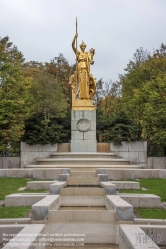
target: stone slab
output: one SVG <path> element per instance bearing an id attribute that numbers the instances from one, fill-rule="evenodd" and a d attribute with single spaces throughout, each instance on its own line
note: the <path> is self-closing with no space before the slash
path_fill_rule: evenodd
<path id="1" fill-rule="evenodd" d="M 49 218 L 48 216 L 49 223 L 62 222 L 104 222 L 106 223 L 115 222 L 115 211 L 111 210 L 94 210 L 96 211 L 90 210 L 64 210 L 66 211 L 58 210 L 51 210 L 49 213 Z"/>
<path id="2" fill-rule="evenodd" d="M 115 184 L 117 189 L 140 189 L 140 183 L 138 182 L 122 181 L 111 181 L 111 183 Z"/>
<path id="3" fill-rule="evenodd" d="M 99 185 L 100 183 L 99 177 L 67 177 L 67 185 Z"/>
<path id="4" fill-rule="evenodd" d="M 23 194 L 12 194 L 5 197 L 5 206 L 31 206 L 45 197 L 49 195 L 45 193 L 34 193 L 28 194 L 30 193 L 25 193 Z"/>
<path id="5" fill-rule="evenodd" d="M 159 249 L 159 248 L 153 241 L 148 239 L 146 234 L 145 233 L 139 226 L 133 225 L 120 225 L 119 230 L 119 249 L 151 249 L 149 248 Z M 146 239 L 146 243 L 145 241 Z"/>
<path id="6" fill-rule="evenodd" d="M 99 177 L 101 182 L 106 182 L 110 179 L 108 179 L 108 175 L 106 174 L 98 174 Z"/>
<path id="7" fill-rule="evenodd" d="M 23 224 L 25 225 L 21 224 L 14 224 L 16 225 L 10 224 L 0 224 L 0 245 L 4 243 L 5 242 L 6 242 L 5 244 L 11 239 L 18 233 L 27 225 Z M 10 233 L 10 237 L 9 235 Z"/>
<path id="8" fill-rule="evenodd" d="M 59 223 L 53 224 L 51 224 L 46 227 L 46 230 L 50 235 L 51 238 L 51 234 L 68 234 L 67 238 L 72 238 L 74 237 L 69 235 L 76 234 L 77 234 L 77 238 L 79 238 L 79 242 L 85 244 L 83 243 L 87 244 L 91 243 L 92 244 L 97 243 L 95 244 L 102 243 L 106 244 L 109 243 L 115 244 L 116 240 L 115 231 L 116 231 L 115 227 L 116 227 L 114 223 L 101 223 L 93 222 L 95 223 L 83 222 L 67 222 L 62 224 L 61 222 Z M 63 240 L 59 241 L 59 243 L 64 241 Z M 80 233 L 82 236 L 79 237 Z"/>
<path id="9" fill-rule="evenodd" d="M 36 224 L 32 225 L 28 225 L 23 228 L 15 237 L 11 239 L 9 243 L 8 243 L 2 248 L 7 249 L 15 248 L 20 249 L 31 249 L 33 248 L 40 249 L 38 248 L 45 249 L 45 244 L 43 247 L 43 243 L 40 243 L 41 239 L 43 234 L 45 234 L 45 225 L 41 224 Z M 37 246 L 33 246 L 32 248 L 32 244 L 34 244 Z M 37 245 L 38 243 L 38 247 Z"/>
<path id="10" fill-rule="evenodd" d="M 56 195 L 60 194 L 61 190 L 61 188 L 65 187 L 67 184 L 66 182 L 58 182 L 58 181 L 50 185 L 50 194 Z"/>
<path id="11" fill-rule="evenodd" d="M 80 188 L 76 187 L 77 188 L 73 187 L 69 187 L 71 188 L 62 188 L 61 191 L 61 196 L 105 196 L 105 189 L 101 188 L 91 187 L 93 188 L 88 187 L 84 188 L 86 187 L 78 187 Z"/>
<path id="12" fill-rule="evenodd" d="M 30 181 L 32 182 L 27 182 L 27 189 L 32 190 L 47 189 L 47 190 L 50 189 L 50 184 L 52 184 L 56 182 L 54 181 Z"/>
<path id="13" fill-rule="evenodd" d="M 32 220 L 47 220 L 48 216 L 48 213 L 50 209 L 54 209 L 54 210 L 58 209 L 60 204 L 59 201 L 59 195 L 49 195 L 33 205 L 32 206 L 32 212 L 31 210 L 32 216 Z"/>
<path id="14" fill-rule="evenodd" d="M 107 195 L 106 198 L 106 204 L 107 210 L 116 210 L 117 221 L 118 220 L 127 221 L 132 221 L 134 216 L 133 213 L 133 209 L 132 205 L 131 205 L 118 196 L 114 195 Z"/>
<path id="15" fill-rule="evenodd" d="M 95 140 L 71 140 L 71 152 L 96 152 L 97 150 L 97 141 Z"/>
<path id="16" fill-rule="evenodd" d="M 105 191 L 107 195 L 115 195 L 116 193 L 116 185 L 109 182 L 101 182 L 100 184 L 103 188 L 104 186 Z"/>
<path id="17" fill-rule="evenodd" d="M 120 197 L 132 205 L 134 206 L 132 207 L 141 208 L 161 208 L 161 201 L 160 197 L 152 194 L 121 194 L 123 193 L 119 194 Z"/>
<path id="18" fill-rule="evenodd" d="M 101 207 L 105 206 L 105 197 L 103 196 L 61 196 L 60 198 L 61 206 L 67 206 L 65 207 L 70 206 L 68 207 L 73 206 L 79 206 L 77 207 L 83 206 L 81 207 L 90 206 L 96 206 Z"/>

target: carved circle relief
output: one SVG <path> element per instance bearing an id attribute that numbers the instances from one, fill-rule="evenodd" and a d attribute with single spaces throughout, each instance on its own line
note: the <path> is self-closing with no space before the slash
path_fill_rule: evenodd
<path id="1" fill-rule="evenodd" d="M 88 119 L 83 118 L 81 119 L 77 122 L 77 127 L 79 131 L 84 132 L 88 131 L 90 128 L 90 123 Z"/>

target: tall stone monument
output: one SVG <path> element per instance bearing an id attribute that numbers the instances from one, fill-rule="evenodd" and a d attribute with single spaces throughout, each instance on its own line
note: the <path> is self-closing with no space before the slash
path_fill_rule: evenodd
<path id="1" fill-rule="evenodd" d="M 96 135 L 96 109 L 93 103 L 93 99 L 96 89 L 96 84 L 95 80 L 93 76 L 90 72 L 90 64 L 92 65 L 94 64 L 93 57 L 96 51 L 92 48 L 89 52 L 85 52 L 86 45 L 83 41 L 80 46 L 81 51 L 77 50 L 77 39 L 78 35 L 77 30 L 77 20 L 76 22 L 76 33 L 72 42 L 72 48 L 76 55 L 76 70 L 73 75 L 71 75 L 69 82 L 71 86 L 72 90 L 72 100 L 71 123 L 71 152 L 96 152 L 97 148 Z"/>

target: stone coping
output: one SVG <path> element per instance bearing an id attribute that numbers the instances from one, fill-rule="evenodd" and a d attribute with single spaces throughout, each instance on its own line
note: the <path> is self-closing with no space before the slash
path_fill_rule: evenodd
<path id="1" fill-rule="evenodd" d="M 59 203 L 59 195 L 49 195 L 33 205 L 32 206 L 32 220 L 47 220 L 48 216 L 48 213 L 50 209 L 58 209 L 60 204 Z"/>
<path id="2" fill-rule="evenodd" d="M 134 216 L 133 213 L 133 206 L 128 203 L 118 196 L 116 195 L 107 195 L 106 198 L 106 206 L 107 210 L 116 210 L 116 212 L 117 220 L 128 221 L 132 221 Z"/>

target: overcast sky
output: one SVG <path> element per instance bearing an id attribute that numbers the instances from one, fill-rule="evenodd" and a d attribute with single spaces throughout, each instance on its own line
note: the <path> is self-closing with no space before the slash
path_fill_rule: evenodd
<path id="1" fill-rule="evenodd" d="M 141 47 L 151 51 L 158 48 L 162 43 L 166 44 L 166 0 L 0 0 L 0 36 L 3 37 L 8 35 L 10 39 L 25 56 L 26 61 L 34 60 L 41 62 L 48 62 L 60 53 L 63 53 L 64 57 L 68 60 L 70 64 L 74 64 L 75 60 L 75 56 L 71 47 L 71 43 L 75 32 L 75 20 L 77 15 L 78 21 L 78 45 L 84 40 L 87 45 L 87 50 L 93 47 L 96 51 L 94 59 L 96 63 L 91 67 L 91 71 L 97 79 L 103 78 L 104 81 L 114 80 L 118 80 L 118 74 L 124 72 L 123 70 L 133 55 L 136 49 Z"/>

